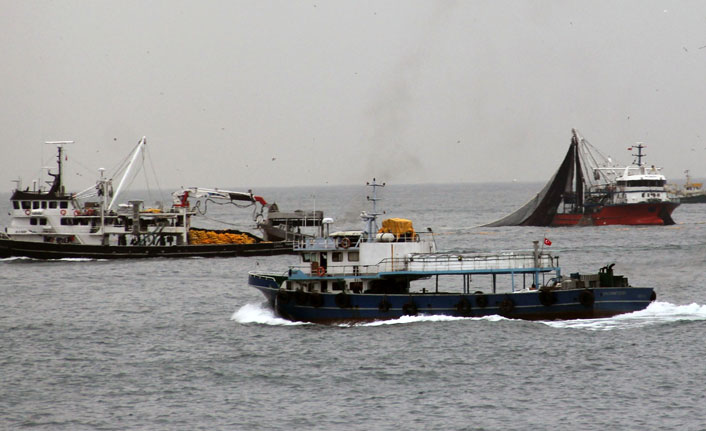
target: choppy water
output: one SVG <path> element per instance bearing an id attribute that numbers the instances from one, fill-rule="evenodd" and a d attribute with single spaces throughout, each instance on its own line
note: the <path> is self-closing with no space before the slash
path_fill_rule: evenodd
<path id="1" fill-rule="evenodd" d="M 706 204 L 683 205 L 674 212 L 675 227 L 485 228 L 475 226 L 500 217 L 529 198 L 541 184 L 485 185 L 387 186 L 382 204 L 390 216 L 411 217 L 418 229 L 434 228 L 439 249 L 467 251 L 530 249 L 532 240 L 550 237 L 553 251 L 560 254 L 564 272 L 591 271 L 615 261 L 617 272 L 629 275 L 631 284 L 655 286 L 659 299 L 644 311 L 608 319 L 558 322 L 527 322 L 498 318 L 407 317 L 396 321 L 332 327 L 281 321 L 264 308 L 261 294 L 247 286 L 247 270 L 284 270 L 297 259 L 291 256 L 253 258 L 122 261 L 43 261 L 15 259 L 0 260 L 0 374 L 0 429 L 226 429 L 230 430 L 353 429 L 533 430 L 556 429 L 607 430 L 706 430 L 706 293 L 701 275 L 706 267 Z M 284 209 L 321 209 L 341 223 L 337 227 L 358 227 L 357 214 L 367 207 L 363 186 L 257 190 Z M 218 208 L 210 215 L 248 227 L 249 212 Z M 0 202 L 1 224 L 7 223 L 7 197 Z"/>

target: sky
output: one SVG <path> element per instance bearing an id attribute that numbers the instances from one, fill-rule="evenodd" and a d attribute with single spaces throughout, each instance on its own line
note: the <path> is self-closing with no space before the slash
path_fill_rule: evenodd
<path id="1" fill-rule="evenodd" d="M 109 171 L 125 158 L 142 136 L 146 136 L 150 166 L 163 189 L 193 186 L 241 189 L 262 186 L 310 186 L 364 183 L 375 177 L 390 184 L 426 183 L 547 182 L 565 155 L 574 128 L 603 153 L 625 163 L 632 161 L 628 147 L 639 141 L 647 145 L 647 162 L 664 167 L 663 173 L 673 182 L 683 181 L 686 168 L 695 177 L 706 177 L 706 1 L 552 1 L 548 0 L 400 1 L 225 1 L 74 1 L 0 0 L 0 56 L 0 184 L 9 192 L 19 177 L 25 186 L 54 163 L 55 150 L 44 141 L 69 140 L 66 182 L 69 191 L 93 185 L 101 167 Z"/>

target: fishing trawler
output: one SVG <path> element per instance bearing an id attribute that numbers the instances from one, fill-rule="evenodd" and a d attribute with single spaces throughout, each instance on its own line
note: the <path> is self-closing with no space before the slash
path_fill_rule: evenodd
<path id="1" fill-rule="evenodd" d="M 324 219 L 324 236 L 300 240 L 294 246 L 302 262 L 282 273 L 250 272 L 248 278 L 250 285 L 262 292 L 277 315 L 290 320 L 320 323 L 335 323 L 395 319 L 405 315 L 442 315 L 472 317 L 495 315 L 529 320 L 599 318 L 645 309 L 657 296 L 652 288 L 630 287 L 626 277 L 613 274 L 613 265 L 606 266 L 597 273 L 562 275 L 558 257 L 546 252 L 535 242 L 533 251 L 489 254 L 451 254 L 437 252 L 432 230 L 417 232 L 409 219 L 386 219 L 378 229 L 376 207 L 377 189 L 385 186 L 373 180 L 372 212 L 360 214 L 366 226 L 364 230 L 330 232 L 331 219 Z"/>
<path id="2" fill-rule="evenodd" d="M 703 183 L 697 182 L 693 182 L 690 175 L 690 170 L 685 170 L 686 180 L 684 186 L 669 185 L 667 189 L 671 193 L 678 199 L 680 203 L 685 203 L 689 204 L 694 203 L 706 203 L 706 190 L 703 189 Z"/>
<path id="3" fill-rule="evenodd" d="M 98 258 L 102 259 L 160 257 L 218 257 L 293 254 L 292 240 L 265 240 L 251 233 L 232 229 L 217 230 L 192 227 L 192 217 L 205 213 L 198 203 L 192 206 L 189 199 L 219 200 L 244 206 L 260 206 L 258 217 L 263 218 L 263 209 L 269 206 L 263 198 L 252 193 L 194 187 L 183 189 L 173 193 L 173 202 L 170 208 L 146 208 L 143 201 L 133 200 L 126 203 L 118 203 L 126 183 L 146 145 L 144 136 L 131 153 L 126 167 L 116 189 L 113 189 L 113 179 L 105 178 L 102 169 L 95 185 L 77 194 L 67 193 L 62 181 L 64 149 L 72 141 L 48 142 L 57 147 L 57 170 L 48 174 L 53 178 L 49 190 L 39 187 L 22 189 L 18 186 L 11 196 L 10 223 L 0 235 L 0 257 L 27 257 L 45 259 L 72 258 Z M 324 214 L 307 212 L 308 226 L 319 226 Z"/>
<path id="4" fill-rule="evenodd" d="M 512 226 L 566 226 L 639 225 L 674 225 L 671 214 L 679 204 L 678 199 L 673 199 L 666 188 L 666 177 L 660 173 L 661 169 L 653 165 L 649 167 L 643 162 L 645 145 L 640 144 L 627 148 L 631 151 L 636 150 L 635 159 L 632 165 L 624 166 L 615 164 L 610 157 L 605 157 L 573 129 L 570 147 L 561 165 L 555 174 L 540 192 L 523 206 L 506 217 L 485 225 L 487 227 Z"/>

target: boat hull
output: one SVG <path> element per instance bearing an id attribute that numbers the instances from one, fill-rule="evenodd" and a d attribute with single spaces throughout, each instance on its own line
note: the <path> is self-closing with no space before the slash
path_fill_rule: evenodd
<path id="1" fill-rule="evenodd" d="M 700 203 L 706 203 L 706 194 L 697 194 L 699 195 L 683 196 L 679 198 L 680 202 L 681 203 L 685 204 Z"/>
<path id="2" fill-rule="evenodd" d="M 679 204 L 674 202 L 658 202 L 656 203 L 642 203 L 632 204 L 610 205 L 601 206 L 599 210 L 589 214 L 556 214 L 552 222 L 552 226 L 573 226 L 592 225 L 596 226 L 611 225 L 670 225 L 675 224 L 670 215 Z"/>
<path id="3" fill-rule="evenodd" d="M 214 244 L 192 245 L 152 246 L 115 246 L 45 243 L 41 242 L 19 241 L 11 239 L 0 239 L 0 257 L 26 257 L 40 259 L 82 258 L 97 259 L 151 258 L 156 257 L 171 258 L 194 257 L 236 257 L 289 254 L 293 254 L 292 244 L 288 242 L 263 242 L 251 244 Z"/>
<path id="4" fill-rule="evenodd" d="M 406 315 L 442 315 L 462 317 L 477 317 L 500 315 L 508 318 L 532 320 L 554 320 L 604 318 L 645 309 L 656 297 L 653 288 L 623 287 L 601 287 L 586 289 L 555 290 L 550 292 L 540 291 L 527 291 L 511 293 L 481 294 L 433 293 L 389 294 L 310 293 L 281 290 L 280 286 L 286 277 L 250 273 L 249 284 L 261 291 L 278 316 L 291 320 L 326 324 L 396 319 Z"/>

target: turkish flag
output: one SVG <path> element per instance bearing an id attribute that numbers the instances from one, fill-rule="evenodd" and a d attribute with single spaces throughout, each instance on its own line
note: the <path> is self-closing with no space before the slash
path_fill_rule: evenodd
<path id="1" fill-rule="evenodd" d="M 544 244 L 551 247 L 552 243 L 548 238 L 544 238 Z"/>

